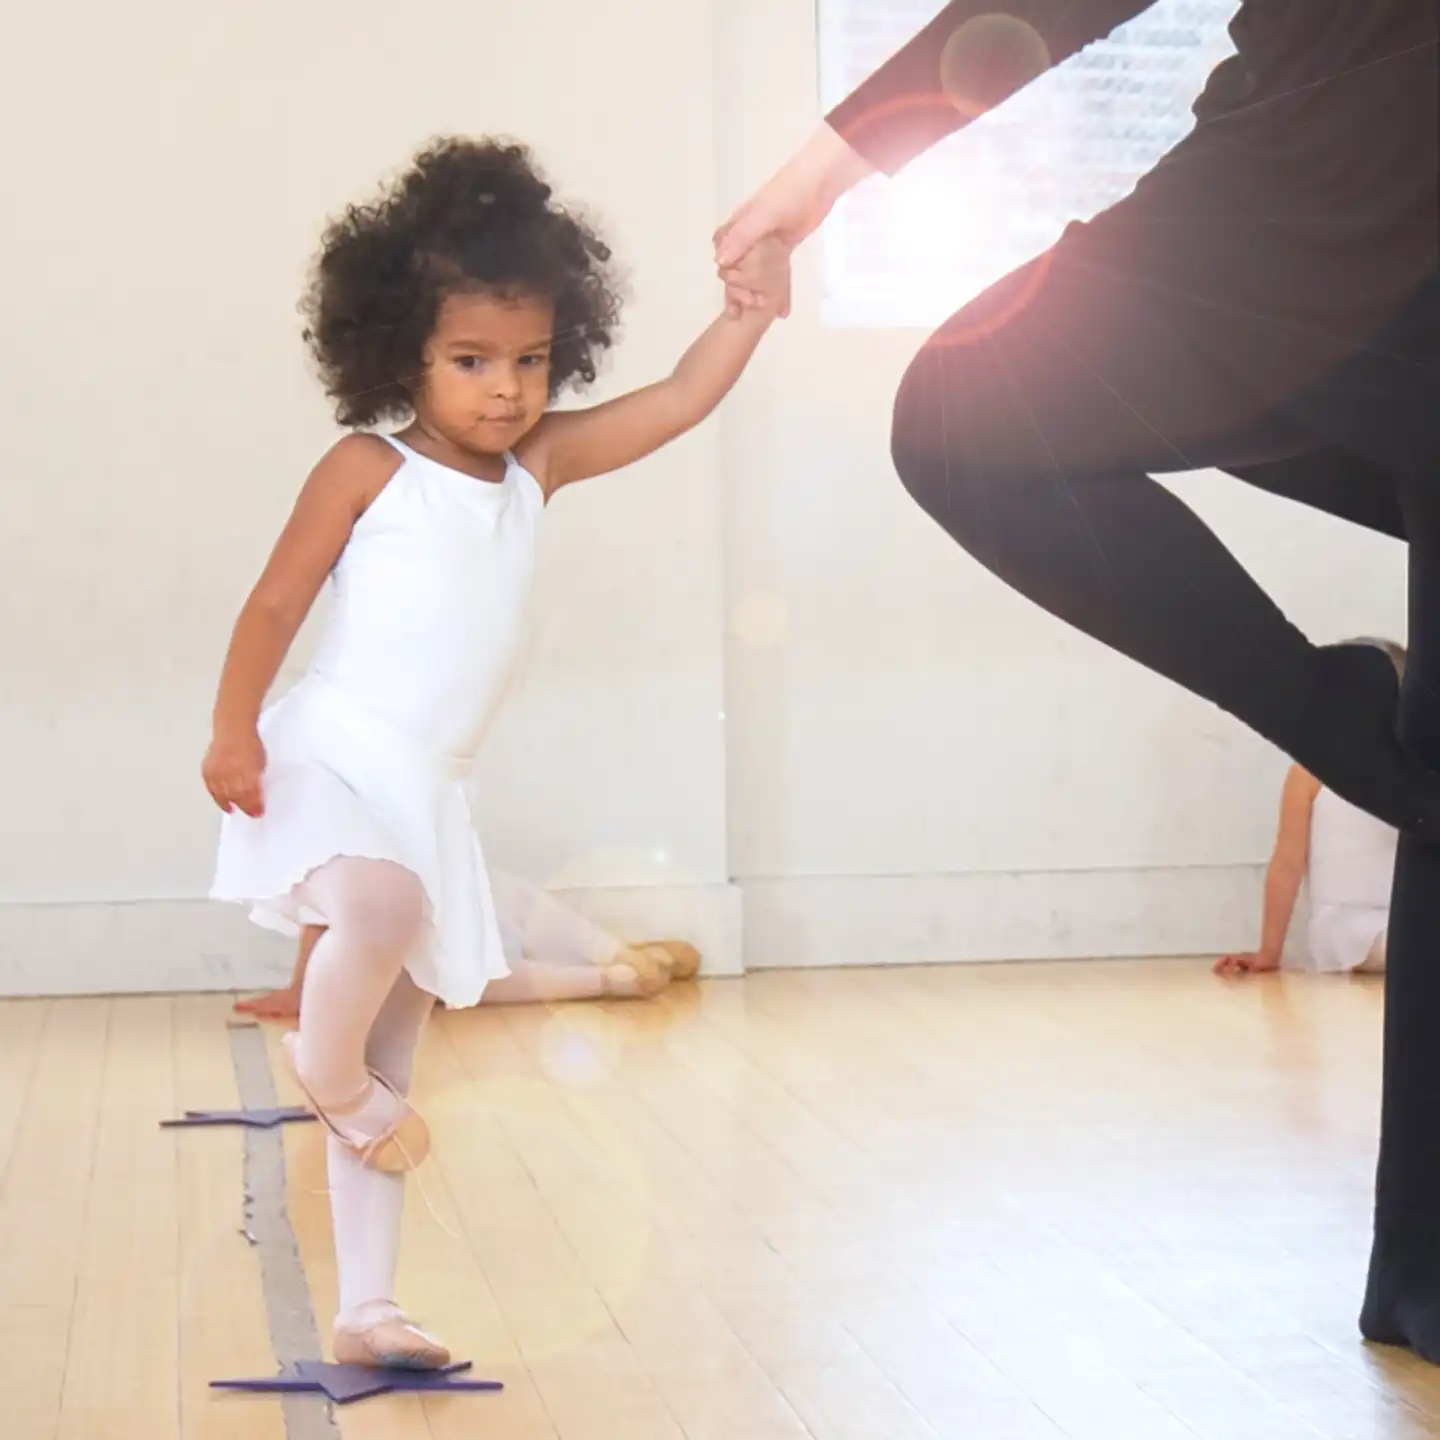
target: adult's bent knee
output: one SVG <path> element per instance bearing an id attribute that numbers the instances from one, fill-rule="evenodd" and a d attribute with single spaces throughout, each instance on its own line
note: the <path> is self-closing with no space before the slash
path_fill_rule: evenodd
<path id="1" fill-rule="evenodd" d="M 976 440 L 967 407 L 955 392 L 968 368 L 966 357 L 945 355 L 933 342 L 920 351 L 907 370 L 898 389 L 892 413 L 891 458 L 902 485 L 919 506 L 959 539 L 972 505 L 974 474 L 972 459 Z"/>

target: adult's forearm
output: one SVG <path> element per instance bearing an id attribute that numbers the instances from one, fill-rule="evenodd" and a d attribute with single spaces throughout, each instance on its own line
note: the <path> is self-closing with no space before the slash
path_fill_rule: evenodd
<path id="1" fill-rule="evenodd" d="M 828 124 L 876 169 L 892 174 L 927 149 L 1002 102 L 1032 80 L 1148 8 L 1154 0 L 1008 0 L 1002 13 L 994 0 L 955 0 L 827 116 Z"/>

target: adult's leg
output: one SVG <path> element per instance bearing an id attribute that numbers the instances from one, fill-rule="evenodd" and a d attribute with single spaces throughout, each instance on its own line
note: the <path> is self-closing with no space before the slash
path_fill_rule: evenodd
<path id="1" fill-rule="evenodd" d="M 1319 476 L 1339 462 L 1296 422 L 1254 413 L 1253 403 L 1179 334 L 1156 295 L 1111 272 L 1067 261 L 1062 244 L 1052 258 L 1011 275 L 941 328 L 913 363 L 897 397 L 892 451 L 901 478 L 919 505 L 982 564 L 1051 613 L 1234 714 L 1352 802 L 1400 828 L 1440 833 L 1440 779 L 1403 750 L 1396 739 L 1397 681 L 1383 652 L 1355 646 L 1317 648 L 1295 627 L 1199 518 L 1150 474 L 1215 466 L 1255 474 L 1274 462 L 1287 462 L 1286 485 L 1303 487 L 1307 464 Z"/>
<path id="2" fill-rule="evenodd" d="M 1273 495 L 1300 503 L 1351 523 L 1403 541 L 1408 538 L 1398 486 L 1390 473 L 1352 452 L 1338 447 L 1326 447 L 1274 462 L 1251 466 L 1228 466 L 1227 473 Z"/>
<path id="3" fill-rule="evenodd" d="M 1430 1362 L 1440 1364 L 1440 1046 L 1435 1042 L 1440 1018 L 1440 847 L 1401 837 L 1386 948 L 1386 993 L 1382 1117 L 1373 1251 L 1361 1329 L 1367 1338 L 1384 1343 L 1406 1344 Z M 1408 744 L 1427 762 L 1440 767 L 1440 476 L 1410 487 L 1404 497 L 1410 539 L 1409 648 L 1401 711 L 1402 732 Z"/>

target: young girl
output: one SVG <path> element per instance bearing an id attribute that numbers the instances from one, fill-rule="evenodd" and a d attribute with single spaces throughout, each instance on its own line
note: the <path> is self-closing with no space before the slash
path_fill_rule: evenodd
<path id="1" fill-rule="evenodd" d="M 553 1003 L 578 1000 L 651 998 L 672 982 L 693 979 L 698 973 L 702 959 L 696 948 L 678 940 L 626 944 L 530 881 L 496 870 L 490 878 L 508 974 L 486 985 L 481 1004 Z M 303 931 L 291 980 L 286 987 L 236 1004 L 235 1012 L 264 1020 L 292 1020 L 298 1015 L 303 984 L 310 956 L 324 930 L 308 925 Z"/>
<path id="2" fill-rule="evenodd" d="M 1239 975 L 1278 969 L 1302 881 L 1307 883 L 1309 894 L 1308 957 L 1312 968 L 1326 972 L 1371 972 L 1384 970 L 1390 894 L 1397 844 L 1396 831 L 1333 794 L 1299 766 L 1291 766 L 1283 788 L 1277 837 L 1267 872 L 1260 949 L 1222 957 L 1214 967 L 1216 974 Z M 1403 678 L 1407 651 L 1393 641 L 1376 641 L 1387 653 Z"/>
<path id="3" fill-rule="evenodd" d="M 541 509 L 562 487 L 630 464 L 699 424 L 733 386 L 770 322 L 786 286 L 786 252 L 776 243 L 732 280 L 773 300 L 756 312 L 717 318 L 664 381 L 589 410 L 549 411 L 562 387 L 590 383 L 619 317 L 607 248 L 584 221 L 556 204 L 522 146 L 449 139 L 432 145 L 378 201 L 351 209 L 327 231 L 308 298 L 309 340 L 342 425 L 355 430 L 398 419 L 398 435 L 347 435 L 316 466 L 234 631 L 219 688 L 203 779 L 224 814 L 213 895 L 251 905 L 257 921 L 286 930 L 322 927 L 305 976 L 298 1029 L 283 1040 L 296 1079 L 328 1130 L 327 1157 L 340 1296 L 332 1343 L 336 1362 L 435 1368 L 448 1360 L 447 1348 L 406 1321 L 393 1299 L 404 1173 L 428 1154 L 429 1130 L 405 1100 L 418 1036 L 435 1000 L 465 1008 L 507 972 L 495 905 L 462 788 L 513 657 L 533 567 Z M 313 664 L 295 688 L 261 713 L 266 695 L 325 578 L 333 577 L 334 607 Z"/>

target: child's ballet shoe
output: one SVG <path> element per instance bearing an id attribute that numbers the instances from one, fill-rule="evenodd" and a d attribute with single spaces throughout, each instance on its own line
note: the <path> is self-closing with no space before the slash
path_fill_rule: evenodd
<path id="1" fill-rule="evenodd" d="M 332 1134 L 368 1167 L 388 1174 L 403 1174 L 418 1167 L 428 1155 L 431 1147 L 430 1133 L 425 1121 L 385 1079 L 372 1070 L 368 1072 L 374 1085 L 380 1086 L 392 1096 L 396 1103 L 396 1117 L 384 1131 L 372 1137 L 350 1133 L 343 1126 L 343 1114 L 328 1111 L 317 1102 L 301 1077 L 295 1054 L 299 1033 L 291 1031 L 282 1037 L 281 1047 L 290 1073 L 316 1115 Z"/>
<path id="2" fill-rule="evenodd" d="M 659 955 L 649 952 L 646 948 L 625 946 L 621 948 L 610 962 L 600 969 L 606 997 L 622 999 L 652 998 L 666 988 L 670 981 L 670 970 Z"/>
<path id="3" fill-rule="evenodd" d="M 701 968 L 702 956 L 698 949 L 685 942 L 673 940 L 645 942 L 637 948 L 650 952 L 657 952 L 657 958 L 668 970 L 672 981 L 686 982 L 695 978 Z"/>
<path id="4" fill-rule="evenodd" d="M 332 1348 L 335 1364 L 418 1370 L 440 1369 L 450 1363 L 451 1353 L 439 1340 L 421 1330 L 396 1311 L 369 1323 L 336 1324 L 332 1336 Z"/>

